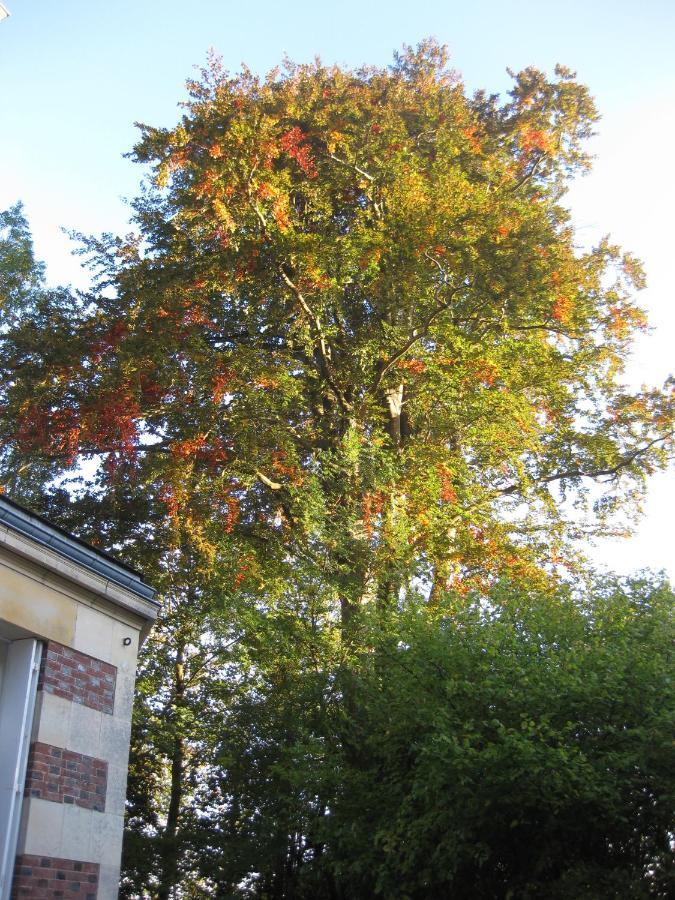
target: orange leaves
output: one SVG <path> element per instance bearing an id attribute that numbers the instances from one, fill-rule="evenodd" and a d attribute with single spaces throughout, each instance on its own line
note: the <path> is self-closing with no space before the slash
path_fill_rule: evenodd
<path id="1" fill-rule="evenodd" d="M 525 126 L 521 129 L 519 142 L 523 152 L 530 153 L 535 152 L 544 154 L 552 152 L 554 148 L 554 142 L 552 136 L 543 130 L 534 128 L 530 126 Z"/>
<path id="2" fill-rule="evenodd" d="M 168 514 L 170 518 L 174 519 L 177 517 L 180 507 L 180 499 L 171 485 L 162 485 L 159 490 L 158 495 L 159 499 L 165 506 Z"/>
<path id="3" fill-rule="evenodd" d="M 520 223 L 519 218 L 515 215 L 506 215 L 495 228 L 497 244 L 498 243 L 515 233 L 517 233 Z"/>
<path id="4" fill-rule="evenodd" d="M 295 126 L 281 136 L 279 143 L 280 149 L 293 159 L 307 176 L 311 178 L 317 177 L 318 173 L 313 155 L 304 133 L 299 127 Z"/>
<path id="5" fill-rule="evenodd" d="M 68 466 L 73 464 L 79 450 L 81 431 L 80 411 L 70 407 L 54 410 L 46 410 L 38 404 L 32 404 L 26 408 L 25 412 L 19 419 L 15 437 L 19 449 L 25 453 L 39 448 L 50 457 L 64 457 Z"/>
<path id="6" fill-rule="evenodd" d="M 303 480 L 302 472 L 295 466 L 286 462 L 287 456 L 286 452 L 282 450 L 276 450 L 271 453 L 272 461 L 272 468 L 275 474 L 288 479 L 292 484 L 297 486 L 301 484 Z"/>
<path id="7" fill-rule="evenodd" d="M 256 378 L 254 383 L 256 387 L 260 388 L 264 390 L 273 390 L 278 388 L 279 384 L 278 380 L 272 377 L 264 375 L 261 375 Z"/>
<path id="8" fill-rule="evenodd" d="M 193 299 L 189 296 L 183 296 L 178 298 L 173 298 L 173 303 L 169 308 L 159 307 L 156 314 L 158 318 L 168 320 L 163 327 L 163 331 L 166 332 L 166 325 L 170 322 L 177 326 L 174 332 L 175 336 L 179 338 L 186 336 L 192 328 L 202 326 L 209 329 L 213 327 L 213 321 L 207 313 L 204 307 L 206 301 L 202 298 Z M 193 284 L 193 290 L 205 285 L 204 281 L 198 281 Z"/>
<path id="9" fill-rule="evenodd" d="M 477 134 L 477 130 L 475 126 L 470 126 L 462 130 L 463 135 L 467 141 L 473 152 L 477 153 L 481 152 L 481 144 Z"/>
<path id="10" fill-rule="evenodd" d="M 247 578 L 251 566 L 245 563 L 240 563 L 237 572 L 234 577 L 233 582 L 233 586 L 235 590 L 239 588 L 243 582 Z"/>
<path id="11" fill-rule="evenodd" d="M 187 151 L 184 149 L 179 149 L 173 151 L 169 157 L 168 164 L 169 171 L 173 171 L 184 166 L 189 158 Z"/>
<path id="12" fill-rule="evenodd" d="M 419 359 L 402 359 L 397 362 L 396 367 L 415 375 L 421 375 L 426 369 L 426 363 Z"/>
<path id="13" fill-rule="evenodd" d="M 567 279 L 563 282 L 563 277 L 559 270 L 554 270 L 549 274 L 548 279 L 553 287 L 553 291 L 555 295 L 551 311 L 551 315 L 554 320 L 563 325 L 568 324 L 574 312 L 576 306 L 575 299 L 569 292 L 572 288 Z"/>
<path id="14" fill-rule="evenodd" d="M 436 467 L 439 478 L 441 487 L 440 494 L 440 499 L 446 503 L 456 503 L 458 498 L 455 490 L 453 486 L 453 482 L 452 473 L 446 464 L 440 464 Z"/>
<path id="15" fill-rule="evenodd" d="M 78 407 L 70 406 L 54 409 L 36 403 L 27 407 L 19 417 L 14 437 L 23 452 L 40 449 L 48 456 L 64 459 L 71 466 L 80 452 L 95 452 L 117 454 L 130 458 L 135 456 L 138 437 L 139 404 L 127 386 L 122 385 L 118 389 L 105 391 L 92 403 Z"/>
<path id="16" fill-rule="evenodd" d="M 575 306 L 574 300 L 568 296 L 560 294 L 557 295 L 553 304 L 551 315 L 558 322 L 564 325 L 569 323 L 572 314 L 573 314 Z"/>
<path id="17" fill-rule="evenodd" d="M 265 182 L 261 182 L 256 185 L 255 189 L 255 193 L 258 198 L 262 200 L 266 200 L 271 198 L 276 195 L 277 192 L 275 190 L 271 185 Z"/>
<path id="18" fill-rule="evenodd" d="M 376 267 L 379 263 L 382 256 L 382 248 L 376 247 L 363 255 L 359 261 L 359 270 L 364 271 L 371 267 Z"/>
<path id="19" fill-rule="evenodd" d="M 485 387 L 490 387 L 494 385 L 499 375 L 499 371 L 496 365 L 488 360 L 484 359 L 471 360 L 466 366 L 470 374 L 470 380 L 477 381 Z"/>
<path id="20" fill-rule="evenodd" d="M 277 225 L 281 231 L 286 231 L 290 228 L 291 222 L 288 212 L 287 204 L 280 198 L 275 201 L 272 208 L 272 214 Z"/>
<path id="21" fill-rule="evenodd" d="M 189 459 L 195 457 L 199 451 L 205 447 L 206 443 L 206 437 L 202 434 L 198 434 L 193 438 L 180 441 L 174 443 L 171 448 L 172 457 L 179 459 Z"/>
<path id="22" fill-rule="evenodd" d="M 91 344 L 91 354 L 92 362 L 96 364 L 108 353 L 113 352 L 117 349 L 128 332 L 128 326 L 123 320 L 118 320 L 112 324 L 108 330 L 95 341 Z"/>
<path id="23" fill-rule="evenodd" d="M 612 304 L 608 306 L 608 313 L 607 330 L 611 335 L 620 340 L 626 339 L 635 330 L 644 330 L 647 326 L 647 321 L 645 313 L 640 309 L 630 304 Z"/>
<path id="24" fill-rule="evenodd" d="M 228 387 L 235 378 L 235 373 L 228 367 L 220 365 L 218 371 L 212 381 L 212 399 L 215 404 L 219 404 L 228 391 Z"/>
<path id="25" fill-rule="evenodd" d="M 135 397 L 131 395 L 128 387 L 102 394 L 94 405 L 82 411 L 82 429 L 84 438 L 90 438 L 96 447 L 104 451 L 118 452 L 125 456 L 134 455 L 138 438 L 138 421 L 141 415 L 139 404 Z"/>
<path id="26" fill-rule="evenodd" d="M 324 290 L 329 287 L 331 283 L 329 278 L 323 270 L 317 264 L 309 263 L 306 268 L 305 273 L 300 276 L 297 281 L 300 290 L 304 293 L 316 292 Z"/>
<path id="27" fill-rule="evenodd" d="M 385 493 L 380 491 L 366 493 L 363 498 L 363 526 L 368 538 L 372 538 L 374 533 L 374 527 L 375 519 L 381 515 L 386 497 Z"/>
<path id="28" fill-rule="evenodd" d="M 239 500 L 231 492 L 231 487 L 224 492 L 224 497 L 227 509 L 223 523 L 223 531 L 227 534 L 231 533 L 241 516 L 241 512 Z"/>
<path id="29" fill-rule="evenodd" d="M 171 455 L 173 460 L 201 464 L 212 472 L 217 472 L 223 467 L 229 458 L 229 454 L 220 438 L 216 438 L 209 441 L 204 433 L 198 433 L 194 437 L 174 442 L 171 447 Z"/>

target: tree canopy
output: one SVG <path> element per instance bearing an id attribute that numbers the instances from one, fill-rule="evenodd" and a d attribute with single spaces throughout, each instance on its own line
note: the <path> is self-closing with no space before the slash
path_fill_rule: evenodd
<path id="1" fill-rule="evenodd" d="M 329 760 L 355 787 L 389 768 L 400 775 L 399 810 L 381 840 L 392 848 L 419 800 L 404 794 L 416 756 L 379 758 L 371 740 L 381 726 L 388 679 L 407 697 L 413 686 L 395 680 L 383 649 L 416 670 L 423 658 L 394 651 L 401 615 L 427 615 L 433 634 L 422 654 L 451 654 L 463 628 L 490 641 L 461 618 L 480 601 L 495 605 L 499 585 L 557 597 L 559 579 L 576 565 L 572 538 L 610 529 L 615 511 L 636 509 L 648 473 L 665 464 L 672 447 L 672 397 L 667 388 L 629 392 L 620 379 L 631 340 L 647 323 L 634 295 L 644 282 L 639 262 L 606 239 L 590 251 L 579 250 L 563 198 L 569 179 L 590 166 L 585 144 L 598 117 L 590 94 L 564 66 L 550 78 L 532 67 L 514 75 L 509 97 L 467 93 L 441 48 L 430 41 L 396 55 L 392 67 L 358 69 L 290 64 L 261 78 L 246 70 L 231 77 L 214 58 L 190 88 L 183 117 L 174 129 L 143 127 L 132 156 L 152 173 L 134 205 L 134 233 L 82 239 L 82 251 L 96 278 L 87 293 L 47 289 L 19 208 L 0 219 L 1 314 L 0 476 L 6 489 L 81 534 L 141 566 L 166 596 L 165 612 L 146 653 L 136 714 L 131 782 L 128 882 L 168 898 L 173 886 L 200 877 L 229 896 L 291 897 L 302 865 L 329 851 L 316 820 L 338 822 L 343 797 L 316 762 Z M 385 873 L 368 863 L 361 874 L 338 862 L 348 836 L 337 830 L 331 836 L 330 884 L 360 884 L 361 896 L 394 894 Z M 567 737 L 549 751 L 593 771 L 576 753 L 574 725 L 552 717 Z M 330 730 L 333 715 L 348 718 L 362 745 L 360 773 L 350 769 L 349 730 Z M 273 747 L 288 743 L 305 784 L 293 784 Z M 411 709 L 391 732 L 401 746 L 419 725 Z M 442 669 L 428 714 L 438 716 L 450 674 Z M 409 896 L 423 896 L 424 883 L 393 867 Z M 514 837 L 536 828 L 553 840 L 540 820 L 516 821 Z M 420 822 L 420 854 L 435 833 Z M 514 622 L 504 645 L 521 647 Z M 517 702 L 503 727 L 516 730 Z M 545 690 L 568 690 L 551 676 Z M 223 875 L 223 854 L 237 863 Z"/>
<path id="2" fill-rule="evenodd" d="M 137 234 L 88 242 L 100 288 L 75 304 L 25 313 L 4 347 L 6 452 L 37 455 L 62 470 L 81 457 L 102 458 L 101 485 L 138 484 L 195 544 L 216 544 L 222 530 L 323 558 L 332 593 L 350 610 L 372 595 L 394 596 L 415 578 L 429 578 L 438 588 L 492 575 L 488 569 L 553 559 L 565 534 L 554 485 L 581 498 L 584 478 L 605 481 L 598 513 L 609 513 L 663 458 L 672 427 L 667 393 L 628 394 L 619 379 L 630 338 L 646 322 L 632 295 L 643 283 L 639 263 L 606 241 L 589 253 L 578 251 L 562 197 L 568 177 L 589 165 L 583 145 L 597 116 L 589 93 L 561 66 L 552 81 L 533 68 L 517 74 L 507 103 L 484 93 L 468 98 L 440 48 L 430 43 L 398 55 L 390 70 L 290 66 L 261 80 L 247 71 L 229 78 L 215 61 L 191 90 L 184 118 L 174 130 L 144 128 L 133 156 L 153 167 L 152 188 L 135 202 Z"/>

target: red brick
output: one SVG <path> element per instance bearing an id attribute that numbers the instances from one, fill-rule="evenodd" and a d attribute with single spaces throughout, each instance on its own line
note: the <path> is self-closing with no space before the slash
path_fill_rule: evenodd
<path id="1" fill-rule="evenodd" d="M 113 709 L 117 669 L 110 664 L 51 641 L 47 645 L 47 652 L 42 655 L 38 689 L 112 715 Z"/>
<path id="2" fill-rule="evenodd" d="M 85 900 L 97 896 L 99 873 L 99 864 L 28 855 L 21 855 L 16 858 L 12 896 L 13 900 L 21 897 L 52 899 L 62 897 L 72 900 Z"/>
<path id="3" fill-rule="evenodd" d="M 34 742 L 30 749 L 26 774 L 25 795 L 56 802 L 73 804 L 85 808 L 104 812 L 108 769 L 107 762 L 96 758 L 50 746 L 40 742 Z M 44 760 L 48 760 L 49 765 L 45 766 Z"/>

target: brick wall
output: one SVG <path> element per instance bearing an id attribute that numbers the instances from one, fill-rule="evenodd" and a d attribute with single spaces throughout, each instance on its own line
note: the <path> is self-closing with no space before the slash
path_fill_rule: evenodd
<path id="1" fill-rule="evenodd" d="M 12 893 L 12 898 L 34 898 L 38 900 L 45 898 L 65 898 L 65 900 L 96 900 L 100 868 L 98 864 L 56 858 L 26 855 L 17 856 Z"/>
<path id="2" fill-rule="evenodd" d="M 108 763 L 100 759 L 35 741 L 31 746 L 28 759 L 25 789 L 25 795 L 55 802 L 73 804 L 77 806 L 103 812 L 105 807 L 108 771 Z"/>
<path id="3" fill-rule="evenodd" d="M 53 641 L 48 641 L 42 656 L 38 686 L 38 690 L 42 690 L 108 714 L 113 714 L 115 687 L 117 671 L 114 666 Z"/>

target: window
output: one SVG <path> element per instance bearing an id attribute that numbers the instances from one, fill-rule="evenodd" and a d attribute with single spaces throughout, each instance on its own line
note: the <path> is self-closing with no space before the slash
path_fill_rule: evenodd
<path id="1" fill-rule="evenodd" d="M 41 646 L 35 639 L 24 639 L 7 642 L 0 637 L 0 900 L 9 900 L 25 777 L 28 749 L 30 740 L 37 685 Z"/>

